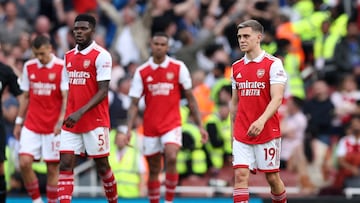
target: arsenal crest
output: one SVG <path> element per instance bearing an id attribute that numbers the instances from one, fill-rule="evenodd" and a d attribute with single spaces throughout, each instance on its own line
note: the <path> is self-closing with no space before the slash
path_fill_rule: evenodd
<path id="1" fill-rule="evenodd" d="M 257 72 L 257 76 L 258 78 L 262 78 L 265 74 L 265 69 L 258 69 Z"/>
<path id="2" fill-rule="evenodd" d="M 48 76 L 49 80 L 52 81 L 55 79 L 56 75 L 55 73 L 50 73 Z"/>
<path id="3" fill-rule="evenodd" d="M 174 77 L 174 73 L 173 72 L 169 72 L 166 74 L 166 78 L 169 80 L 172 80 Z"/>
<path id="4" fill-rule="evenodd" d="M 89 67 L 91 62 L 90 59 L 86 59 L 85 61 L 84 59 L 83 66 L 84 68 L 88 68 Z"/>

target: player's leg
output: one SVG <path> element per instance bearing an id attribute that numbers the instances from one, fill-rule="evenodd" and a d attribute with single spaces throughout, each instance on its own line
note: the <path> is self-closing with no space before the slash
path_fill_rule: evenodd
<path id="1" fill-rule="evenodd" d="M 176 187 L 178 183 L 179 176 L 176 167 L 177 155 L 179 151 L 182 144 L 182 137 L 181 126 L 170 131 L 161 137 L 161 141 L 164 146 L 165 164 L 165 185 L 166 189 L 165 196 L 165 203 L 169 203 L 173 202 Z"/>
<path id="2" fill-rule="evenodd" d="M 109 128 L 99 127 L 98 128 L 83 134 L 84 145 L 87 153 L 90 158 L 94 158 L 98 175 L 100 176 L 102 181 L 106 197 L 109 203 L 117 203 L 118 199 L 116 180 L 112 171 L 108 160 L 108 156 L 110 151 Z"/>
<path id="3" fill-rule="evenodd" d="M 42 156 L 45 161 L 46 161 L 47 165 L 47 179 L 46 194 L 48 203 L 57 203 L 58 195 L 57 190 L 59 171 L 59 163 L 60 157 L 59 153 L 60 141 L 60 136 L 56 136 L 53 134 L 48 134 L 50 135 L 43 136 L 42 139 L 43 141 L 42 146 Z"/>
<path id="4" fill-rule="evenodd" d="M 281 138 L 278 138 L 263 144 L 255 145 L 256 161 L 259 170 L 265 172 L 266 178 L 270 186 L 271 190 L 272 203 L 286 203 L 287 201 L 284 183 L 282 181 L 279 174 L 281 145 Z"/>
<path id="5" fill-rule="evenodd" d="M 148 164 L 149 170 L 149 178 L 147 186 L 148 186 L 148 195 L 150 202 L 151 203 L 159 203 L 160 199 L 160 188 L 161 184 L 159 178 L 160 173 L 162 169 L 162 159 L 160 138 L 158 137 L 152 137 L 144 136 L 143 139 L 143 143 L 147 143 L 143 145 L 143 153 L 145 156 Z"/>
<path id="6" fill-rule="evenodd" d="M 5 202 L 6 198 L 6 187 L 5 174 L 4 163 L 6 159 L 5 153 L 6 154 L 5 150 L 6 144 L 6 133 L 2 122 L 0 122 L 0 202 Z"/>
<path id="7" fill-rule="evenodd" d="M 71 201 L 74 188 L 74 177 L 73 170 L 75 166 L 76 160 L 76 155 L 81 155 L 79 154 L 86 152 L 83 144 L 81 134 L 74 134 L 68 131 L 62 130 L 60 137 L 60 161 L 58 181 L 58 199 L 60 203 L 70 203 Z"/>
<path id="8" fill-rule="evenodd" d="M 28 194 L 31 198 L 34 203 L 41 203 L 42 201 L 40 192 L 38 179 L 32 167 L 34 159 L 40 160 L 41 156 L 41 135 L 35 133 L 25 127 L 23 127 L 21 131 L 20 141 L 19 158 L 19 163 L 21 175 L 26 189 Z"/>
<path id="9" fill-rule="evenodd" d="M 248 203 L 249 201 L 249 194 L 248 183 L 250 171 L 249 169 L 253 170 L 257 170 L 254 167 L 255 158 L 254 156 L 253 147 L 250 145 L 245 144 L 234 140 L 233 143 L 233 164 L 235 180 L 234 179 L 233 202 L 236 203 Z"/>

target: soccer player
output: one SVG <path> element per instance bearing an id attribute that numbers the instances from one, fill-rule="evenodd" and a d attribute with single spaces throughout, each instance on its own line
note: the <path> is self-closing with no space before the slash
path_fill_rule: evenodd
<path id="1" fill-rule="evenodd" d="M 117 202 L 117 190 L 114 176 L 109 164 L 108 159 L 110 145 L 109 132 L 110 123 L 109 114 L 109 107 L 107 95 L 109 90 L 109 83 L 111 76 L 112 59 L 110 53 L 96 43 L 93 39 L 96 25 L 96 21 L 93 16 L 86 14 L 80 14 L 75 19 L 73 32 L 77 46 L 65 54 L 65 65 L 69 79 L 69 91 L 64 123 L 61 133 L 60 152 L 60 170 L 58 186 L 58 192 L 60 203 L 66 203 L 71 202 L 74 185 L 73 171 L 76 161 L 76 155 L 86 155 L 94 159 L 97 171 L 102 180 L 106 198 L 109 203 L 113 203 Z"/>
<path id="2" fill-rule="evenodd" d="M 46 162 L 47 170 L 47 184 L 46 189 L 47 199 L 49 203 L 57 203 L 57 187 L 59 167 L 59 149 L 60 141 L 58 135 L 60 132 L 65 112 L 68 84 L 66 73 L 62 59 L 58 58 L 52 54 L 52 47 L 50 43 L 50 39 L 45 36 L 40 35 L 35 38 L 32 43 L 32 50 L 35 58 L 28 61 L 24 64 L 23 71 L 20 82 L 20 87 L 23 92 L 20 102 L 18 115 L 15 121 L 14 134 L 16 139 L 20 139 L 19 160 L 21 173 L 26 190 L 34 203 L 41 203 L 42 201 L 40 194 L 38 179 L 32 167 L 33 161 L 42 159 Z"/>
<path id="3" fill-rule="evenodd" d="M 255 173 L 258 170 L 264 172 L 267 180 L 271 188 L 271 197 L 273 203 L 284 203 L 287 201 L 286 196 L 285 187 L 279 175 L 281 139 L 280 127 L 277 111 L 282 102 L 287 77 L 280 59 L 271 56 L 260 48 L 260 44 L 263 34 L 263 26 L 257 21 L 253 20 L 249 20 L 241 23 L 237 26 L 237 36 L 240 50 L 246 54 L 243 58 L 233 63 L 232 68 L 232 98 L 231 107 L 233 134 L 233 165 L 235 177 L 233 196 L 234 203 L 249 203 L 249 197 L 248 182 L 250 170 Z"/>
<path id="4" fill-rule="evenodd" d="M 21 90 L 18 84 L 18 80 L 17 76 L 12 69 L 8 66 L 0 62 L 0 102 L 2 98 L 1 98 L 6 88 L 8 88 L 8 89 L 12 95 L 16 97 L 19 102 L 20 100 L 22 91 Z M 4 111 L 0 110 L 0 202 L 5 202 L 6 200 L 6 188 L 4 163 L 6 159 L 5 155 L 6 141 L 6 135 L 4 123 L 3 112 Z"/>
<path id="5" fill-rule="evenodd" d="M 160 198 L 160 186 L 159 175 L 162 169 L 162 156 L 164 153 L 165 167 L 165 185 L 166 189 L 165 198 L 165 202 L 169 203 L 173 201 L 176 187 L 178 180 L 178 174 L 176 168 L 176 160 L 177 154 L 182 144 L 182 137 L 180 113 L 180 106 L 181 92 L 183 89 L 191 111 L 195 118 L 195 122 L 202 134 L 202 141 L 206 142 L 208 138 L 208 134 L 202 125 L 200 116 L 197 105 L 191 90 L 192 85 L 189 71 L 183 62 L 170 58 L 167 54 L 169 47 L 169 37 L 163 33 L 155 33 L 151 40 L 152 57 L 138 68 L 135 73 L 129 93 L 132 99 L 131 105 L 128 112 L 128 130 L 126 139 L 130 139 L 131 133 L 138 110 L 138 105 L 140 97 L 144 95 L 146 106 L 144 112 L 144 129 L 143 152 L 146 157 L 149 167 L 148 195 L 151 203 L 158 203 Z"/>

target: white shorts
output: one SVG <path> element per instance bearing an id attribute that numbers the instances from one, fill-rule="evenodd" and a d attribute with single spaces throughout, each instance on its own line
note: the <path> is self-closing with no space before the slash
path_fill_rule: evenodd
<path id="1" fill-rule="evenodd" d="M 60 138 L 61 139 L 60 146 L 60 153 L 69 153 L 77 155 L 86 155 L 92 158 L 97 158 L 104 157 L 109 155 L 110 148 L 109 129 L 105 127 L 99 127 L 95 129 L 85 133 L 75 133 L 63 130 L 61 131 Z"/>
<path id="2" fill-rule="evenodd" d="M 32 156 L 35 160 L 40 160 L 42 157 L 45 162 L 58 162 L 60 157 L 59 154 L 60 139 L 59 135 L 55 137 L 54 133 L 48 134 L 42 134 L 36 133 L 32 131 L 25 127 L 23 127 L 21 131 L 20 141 L 20 145 L 19 154 L 22 155 L 28 155 Z"/>
<path id="3" fill-rule="evenodd" d="M 149 156 L 154 155 L 160 152 L 163 152 L 165 144 L 175 144 L 181 147 L 182 145 L 182 131 L 181 127 L 177 127 L 173 129 L 158 137 L 152 137 L 144 135 L 143 138 L 143 153 L 145 156 Z"/>
<path id="4" fill-rule="evenodd" d="M 281 138 L 277 138 L 266 143 L 260 144 L 251 144 L 251 145 L 239 142 L 234 139 L 233 144 L 233 168 L 248 168 L 252 171 L 258 170 L 264 172 L 275 172 L 279 171 L 280 161 L 281 142 Z"/>

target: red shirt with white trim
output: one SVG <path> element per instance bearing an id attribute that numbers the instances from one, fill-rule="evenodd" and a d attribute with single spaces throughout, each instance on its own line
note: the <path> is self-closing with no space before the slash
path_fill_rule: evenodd
<path id="1" fill-rule="evenodd" d="M 98 92 L 98 81 L 111 80 L 111 73 L 112 61 L 110 53 L 94 42 L 83 50 L 79 51 L 76 47 L 65 54 L 65 64 L 69 79 L 69 91 L 65 118 L 76 111 L 89 102 L 92 97 Z M 76 133 L 83 133 L 88 132 L 98 127 L 110 127 L 109 110 L 108 98 L 106 97 L 97 105 L 84 114 L 75 125 L 73 128 L 68 128 L 63 125 L 64 130 Z"/>
<path id="2" fill-rule="evenodd" d="M 260 55 L 251 61 L 247 58 L 246 54 L 241 60 L 235 62 L 232 66 L 232 88 L 237 90 L 239 101 L 237 107 L 237 111 L 234 126 L 234 136 L 237 141 L 249 144 L 258 144 L 265 143 L 281 136 L 279 122 L 278 114 L 276 113 L 266 122 L 263 131 L 257 136 L 248 136 L 247 133 L 249 126 L 262 115 L 271 100 L 270 89 L 270 85 L 280 83 L 285 84 L 287 80 L 287 77 L 282 64 L 281 60 L 268 54 L 263 51 Z"/>
<path id="3" fill-rule="evenodd" d="M 68 90 L 68 82 L 63 60 L 52 55 L 52 59 L 48 64 L 44 65 L 37 59 L 32 59 L 26 62 L 24 65 L 22 76 L 20 82 L 20 87 L 23 91 L 27 91 L 29 94 L 29 101 L 24 126 L 33 131 L 40 134 L 47 134 L 52 133 L 57 122 L 58 121 L 62 105 L 62 91 Z"/>
<path id="4" fill-rule="evenodd" d="M 129 96 L 137 98 L 144 96 L 145 101 L 144 122 L 144 135 L 153 137 L 161 135 L 181 125 L 180 112 L 180 106 L 181 88 L 188 89 L 192 88 L 192 84 L 189 71 L 183 62 L 174 59 L 167 56 L 163 63 L 159 65 L 154 63 L 152 58 L 151 58 L 137 69 L 134 76 L 130 90 Z"/>

